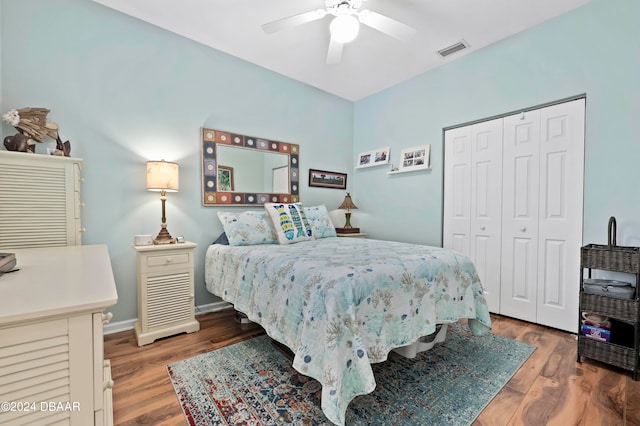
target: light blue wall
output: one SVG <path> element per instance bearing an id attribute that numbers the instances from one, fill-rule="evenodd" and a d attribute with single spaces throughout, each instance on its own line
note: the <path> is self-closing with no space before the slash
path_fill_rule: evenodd
<path id="1" fill-rule="evenodd" d="M 640 119 L 640 2 L 636 0 L 595 0 L 588 5 L 382 92 L 355 103 L 354 154 L 391 145 L 391 162 L 397 164 L 401 148 L 430 143 L 432 172 L 418 172 L 389 176 L 379 167 L 354 171 L 353 197 L 360 209 L 355 213 L 363 229 L 373 237 L 440 245 L 442 229 L 443 173 L 442 128 L 582 94 L 587 95 L 585 172 L 584 243 L 606 243 L 608 218 L 615 215 L 618 225 L 618 245 L 640 245 L 640 193 L 639 187 L 640 139 L 637 124 Z"/>
<path id="2" fill-rule="evenodd" d="M 121 302 L 113 309 L 116 322 L 136 317 L 135 255 L 131 245 L 133 235 L 159 231 L 160 207 L 157 194 L 145 191 L 145 160 L 162 158 L 180 163 L 181 192 L 168 195 L 167 213 L 170 232 L 199 243 L 196 260 L 196 305 L 217 301 L 203 289 L 203 258 L 206 245 L 222 231 L 213 208 L 200 206 L 199 128 L 205 126 L 301 144 L 301 194 L 304 204 L 326 203 L 330 210 L 340 204 L 345 192 L 307 186 L 308 168 L 349 173 L 348 184 L 358 208 L 351 221 L 373 237 L 439 245 L 441 241 L 442 207 L 442 128 L 579 94 L 587 94 L 585 205 L 584 242 L 606 242 L 606 224 L 610 215 L 618 217 L 618 244 L 640 245 L 640 193 L 637 189 L 640 142 L 632 127 L 640 115 L 640 3 L 636 0 L 596 0 L 587 6 L 356 103 L 348 102 L 85 0 L 1 0 L 0 5 L 0 111 L 34 105 L 51 109 L 49 120 L 59 124 L 62 138 L 72 141 L 72 154 L 85 160 L 83 192 L 85 244 L 104 243 L 108 244 Z M 391 162 L 396 164 L 401 149 L 430 142 L 432 171 L 386 176 L 387 167 L 353 170 L 354 154 L 391 145 Z M 13 128 L 3 123 L 2 136 L 15 133 Z"/>
<path id="3" fill-rule="evenodd" d="M 216 215 L 217 208 L 201 206 L 199 132 L 201 127 L 215 128 L 300 144 L 301 198 L 307 204 L 326 203 L 331 209 L 340 204 L 344 195 L 342 191 L 307 188 L 308 167 L 343 172 L 350 172 L 352 161 L 353 104 L 215 50 L 190 41 L 87 0 L 3 0 L 0 4 L 2 110 L 31 106 L 50 108 L 49 121 L 59 124 L 62 139 L 71 140 L 72 156 L 84 158 L 82 198 L 86 204 L 82 218 L 87 231 L 82 242 L 86 244 L 107 243 L 110 253 L 120 300 L 113 310 L 115 322 L 137 317 L 135 252 L 131 246 L 135 234 L 157 234 L 160 228 L 160 201 L 157 193 L 148 192 L 145 187 L 145 161 L 163 158 L 180 164 L 180 192 L 168 194 L 167 213 L 169 231 L 199 244 L 196 254 L 196 305 L 217 301 L 204 288 L 203 260 L 206 246 L 223 232 Z M 3 137 L 16 132 L 11 126 L 3 124 Z M 38 146 L 39 152 L 45 152 L 45 146 Z"/>

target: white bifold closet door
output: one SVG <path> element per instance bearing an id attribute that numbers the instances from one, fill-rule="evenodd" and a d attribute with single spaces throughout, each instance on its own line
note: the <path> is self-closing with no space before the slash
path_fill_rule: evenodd
<path id="1" fill-rule="evenodd" d="M 445 232 L 443 245 L 465 254 L 473 260 L 484 288 L 490 311 L 499 312 L 500 295 L 501 212 L 502 150 L 503 129 L 502 119 L 497 119 L 451 130 L 445 133 L 445 157 L 451 161 L 445 171 L 445 193 L 444 218 L 449 232 Z"/>
<path id="2" fill-rule="evenodd" d="M 584 98 L 498 119 L 445 131 L 445 167 L 443 245 L 468 255 L 475 263 L 485 290 L 490 311 L 573 332 L 577 332 L 577 321 L 579 285 L 579 255 L 582 242 L 583 203 L 584 120 Z"/>

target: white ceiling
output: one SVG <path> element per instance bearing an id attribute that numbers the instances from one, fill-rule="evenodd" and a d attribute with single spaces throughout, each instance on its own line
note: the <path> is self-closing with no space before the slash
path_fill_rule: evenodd
<path id="1" fill-rule="evenodd" d="M 362 25 L 360 33 L 354 42 L 345 44 L 341 64 L 327 66 L 326 58 L 329 41 L 330 16 L 270 35 L 263 32 L 261 24 L 324 7 L 323 0 L 95 0 L 99 3 L 214 48 L 333 94 L 352 101 L 358 100 L 500 40 L 585 4 L 591 0 L 367 0 L 361 8 L 372 10 L 414 27 L 418 31 L 409 42 L 402 42 Z M 443 59 L 435 52 L 462 39 L 467 42 L 471 48 Z"/>

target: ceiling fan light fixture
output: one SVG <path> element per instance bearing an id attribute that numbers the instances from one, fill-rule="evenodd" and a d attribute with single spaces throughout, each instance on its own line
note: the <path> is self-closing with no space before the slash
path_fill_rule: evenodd
<path id="1" fill-rule="evenodd" d="M 354 40 L 357 36 L 359 32 L 359 27 L 360 25 L 358 19 L 352 15 L 339 15 L 333 19 L 330 25 L 330 32 L 333 39 L 340 43 L 348 43 Z"/>

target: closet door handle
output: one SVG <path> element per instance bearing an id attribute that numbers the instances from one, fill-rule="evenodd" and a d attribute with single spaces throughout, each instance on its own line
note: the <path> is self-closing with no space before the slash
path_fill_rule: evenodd
<path id="1" fill-rule="evenodd" d="M 484 225 L 480 227 L 480 230 L 484 231 L 486 228 Z"/>
<path id="2" fill-rule="evenodd" d="M 519 229 L 521 230 L 519 231 L 524 232 L 528 229 L 524 226 Z"/>

